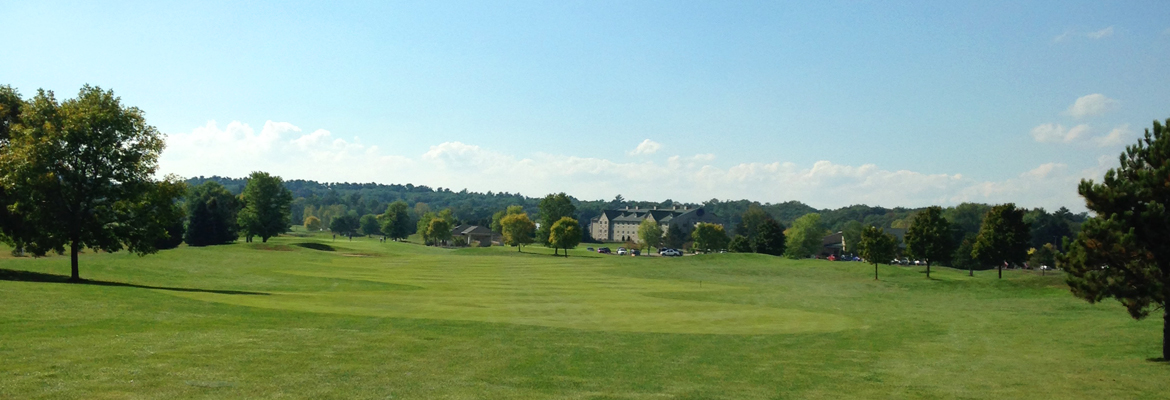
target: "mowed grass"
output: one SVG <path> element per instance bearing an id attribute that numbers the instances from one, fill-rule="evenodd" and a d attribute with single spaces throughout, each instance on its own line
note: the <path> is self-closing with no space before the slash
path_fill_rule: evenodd
<path id="1" fill-rule="evenodd" d="M 575 249 L 568 258 L 550 256 L 551 250 L 533 246 L 518 254 L 514 248 L 440 249 L 361 238 L 351 240 L 310 237 L 281 237 L 262 243 L 176 249 L 145 257 L 124 254 L 83 253 L 80 271 L 92 284 L 66 284 L 68 257 L 0 259 L 0 398 L 561 398 L 584 399 L 965 398 L 1167 398 L 1170 365 L 1151 359 L 1160 354 L 1161 320 L 1133 321 L 1117 303 L 1090 305 L 1071 296 L 1060 277 L 1008 270 L 1000 281 L 991 270 L 969 278 L 965 272 L 939 268 L 926 280 L 920 268 L 881 266 L 882 281 L 874 282 L 872 266 L 859 263 L 790 260 L 758 255 L 723 254 L 677 258 L 602 256 Z"/>

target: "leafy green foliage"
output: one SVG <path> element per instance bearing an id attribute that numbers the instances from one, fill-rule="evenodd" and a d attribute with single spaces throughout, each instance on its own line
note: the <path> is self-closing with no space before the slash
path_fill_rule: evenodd
<path id="1" fill-rule="evenodd" d="M 672 224 L 668 226 L 666 235 L 663 244 L 669 248 L 679 249 L 683 248 L 688 238 L 682 229 L 676 224 Z"/>
<path id="2" fill-rule="evenodd" d="M 816 254 L 820 251 L 826 230 L 821 223 L 821 218 L 820 214 L 814 213 L 809 213 L 795 220 L 792 227 L 787 234 L 787 243 L 785 255 L 790 258 L 795 259 L 806 258 Z"/>
<path id="3" fill-rule="evenodd" d="M 662 227 L 657 223 L 649 219 L 645 219 L 640 224 L 638 230 L 638 234 L 640 241 L 648 247 L 652 247 L 657 248 L 661 246 L 664 234 Z"/>
<path id="4" fill-rule="evenodd" d="M 862 230 L 859 246 L 861 257 L 874 266 L 874 279 L 878 280 L 878 263 L 884 263 L 889 264 L 892 259 L 896 256 L 897 246 L 897 238 L 874 226 L 870 226 Z"/>
<path id="5" fill-rule="evenodd" d="M 401 240 L 407 238 L 411 232 L 411 222 L 409 214 L 409 207 L 405 201 L 396 201 L 387 206 L 386 210 L 381 219 L 381 233 L 391 240 Z"/>
<path id="6" fill-rule="evenodd" d="M 981 263 L 985 265 L 996 265 L 1002 278 L 1002 264 L 1019 264 L 1025 262 L 1031 240 L 1030 235 L 1030 227 L 1023 221 L 1024 210 L 1016 208 L 1014 204 L 1008 203 L 992 207 L 985 218 L 978 235 L 973 245 L 972 256 Z"/>
<path id="7" fill-rule="evenodd" d="M 1163 316 L 1163 360 L 1170 360 L 1170 310 L 1166 301 L 1170 298 L 1170 214 L 1167 208 L 1170 203 L 1170 120 L 1164 125 L 1154 120 L 1152 132 L 1149 128 L 1137 144 L 1129 146 L 1121 156 L 1119 167 L 1107 171 L 1101 184 L 1086 180 L 1081 181 L 1077 190 L 1095 216 L 1084 223 L 1079 234 L 1066 248 L 1066 253 L 1058 259 L 1059 265 L 1068 272 L 1067 281 L 1074 295 L 1093 303 L 1112 297 L 1121 302 L 1134 319 L 1143 319 L 1154 309 L 1161 309 Z"/>
<path id="8" fill-rule="evenodd" d="M 437 246 L 442 243 L 451 239 L 453 226 L 447 219 L 438 217 L 431 219 L 427 226 L 424 236 L 425 239 Z"/>
<path id="9" fill-rule="evenodd" d="M 943 211 L 941 207 L 933 206 L 915 215 L 905 235 L 906 247 L 912 257 L 926 262 L 926 277 L 930 278 L 930 267 L 932 263 L 946 262 L 954 251 L 952 232 L 949 223 L 942 215 Z"/>
<path id="10" fill-rule="evenodd" d="M 163 142 L 158 130 L 146 123 L 141 109 L 123 106 L 113 92 L 86 85 L 80 90 L 77 98 L 58 103 L 52 93 L 41 90 L 29 102 L 21 102 L 17 93 L 9 88 L 0 89 L 0 168 L 0 188 L 8 214 L 0 215 L 0 227 L 7 241 L 18 244 L 33 254 L 43 255 L 50 251 L 63 252 L 67 246 L 71 254 L 71 278 L 79 281 L 77 254 L 86 247 L 114 253 L 124 248 L 139 254 L 153 253 L 160 238 L 166 238 L 181 210 L 174 203 L 175 198 L 182 195 L 183 187 L 170 176 L 162 183 L 153 180 Z"/>
<path id="11" fill-rule="evenodd" d="M 550 230 L 553 225 L 565 217 L 574 218 L 576 213 L 576 208 L 572 203 L 572 199 L 563 192 L 556 194 L 550 194 L 541 200 L 539 205 L 541 225 L 537 233 L 537 240 L 542 243 L 551 245 Z"/>
<path id="12" fill-rule="evenodd" d="M 698 223 L 692 233 L 693 244 L 692 249 L 697 252 L 709 253 L 727 249 L 729 243 L 729 239 L 722 225 L 707 223 Z"/>
<path id="13" fill-rule="evenodd" d="M 774 219 L 765 210 L 758 205 L 752 203 L 742 215 L 740 222 L 736 226 L 735 232 L 746 237 L 750 243 L 754 241 L 759 230 L 759 226 L 765 221 Z"/>
<path id="14" fill-rule="evenodd" d="M 361 217 L 359 221 L 359 232 L 368 237 L 377 234 L 381 234 L 381 225 L 377 215 L 371 214 L 366 214 Z"/>
<path id="15" fill-rule="evenodd" d="M 753 251 L 751 244 L 745 236 L 738 234 L 731 239 L 727 249 L 731 252 L 740 253 L 752 253 Z"/>
<path id="16" fill-rule="evenodd" d="M 561 218 L 552 225 L 549 234 L 550 245 L 554 248 L 554 253 L 556 253 L 556 249 L 564 249 L 566 258 L 568 255 L 568 249 L 575 248 L 580 242 L 582 238 L 582 234 L 577 220 L 567 216 Z"/>
<path id="17" fill-rule="evenodd" d="M 207 181 L 191 189 L 187 197 L 186 207 L 189 218 L 184 239 L 189 246 L 202 246 L 222 244 L 236 241 L 239 236 L 238 213 L 241 208 L 238 199 L 229 192 L 221 185 L 213 181 Z"/>
<path id="18" fill-rule="evenodd" d="M 523 245 L 532 243 L 534 241 L 535 223 L 531 221 L 526 213 L 520 212 L 520 213 L 507 215 L 501 219 L 501 231 L 505 244 L 515 246 L 521 251 Z"/>
<path id="19" fill-rule="evenodd" d="M 291 191 L 284 187 L 282 179 L 278 177 L 272 176 L 265 172 L 253 172 L 250 176 L 241 196 L 244 206 L 239 215 L 239 224 L 244 234 L 249 240 L 253 236 L 260 236 L 263 242 L 267 242 L 269 238 L 288 231 L 291 224 L 290 213 L 292 198 Z"/>
<path id="20" fill-rule="evenodd" d="M 323 225 L 321 219 L 311 215 L 306 217 L 304 221 L 304 226 L 306 231 L 313 232 L 319 231 L 323 229 Z"/>
<path id="21" fill-rule="evenodd" d="M 360 220 L 356 213 L 352 212 L 335 218 L 331 221 L 329 229 L 335 234 L 350 237 L 354 236 L 360 228 Z"/>
<path id="22" fill-rule="evenodd" d="M 757 233 L 753 241 L 752 246 L 757 253 L 779 256 L 784 254 L 786 249 L 786 238 L 784 232 L 784 227 L 777 221 L 768 217 L 757 225 Z"/>

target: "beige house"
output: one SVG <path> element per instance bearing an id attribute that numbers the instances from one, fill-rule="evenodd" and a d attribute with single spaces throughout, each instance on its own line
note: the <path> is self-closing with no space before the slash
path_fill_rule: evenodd
<path id="1" fill-rule="evenodd" d="M 600 215 L 590 220 L 590 235 L 594 240 L 606 242 L 638 240 L 638 229 L 643 220 L 650 220 L 659 224 L 665 232 L 671 225 L 677 225 L 688 236 L 696 224 L 703 222 L 721 224 L 714 216 L 708 213 L 702 208 L 677 207 L 658 209 L 632 208 L 627 207 L 619 210 L 604 210 Z"/>

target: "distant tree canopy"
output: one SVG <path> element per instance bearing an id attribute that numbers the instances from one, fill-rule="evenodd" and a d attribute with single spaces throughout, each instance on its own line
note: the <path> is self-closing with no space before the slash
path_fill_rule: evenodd
<path id="1" fill-rule="evenodd" d="M 362 234 L 368 237 L 378 234 L 381 234 L 381 225 L 377 215 L 371 214 L 365 214 L 359 220 L 359 227 L 358 231 Z"/>
<path id="2" fill-rule="evenodd" d="M 1067 272 L 1066 279 L 1074 295 L 1093 303 L 1109 298 L 1117 299 L 1134 319 L 1143 319 L 1152 311 L 1161 311 L 1163 315 L 1163 337 L 1162 360 L 1170 360 L 1170 242 L 1170 185 L 1170 118 L 1164 126 L 1156 120 L 1137 144 L 1129 146 L 1121 156 L 1119 167 L 1107 171 L 1101 183 L 1082 179 L 1077 190 L 1095 216 L 1085 221 L 1075 239 L 1066 246 L 1067 252 L 1058 258 L 1058 265 Z"/>
<path id="3" fill-rule="evenodd" d="M 237 240 L 239 236 L 238 217 L 240 206 L 238 199 L 229 192 L 221 185 L 213 181 L 208 181 L 190 189 L 187 195 L 186 205 L 188 221 L 184 239 L 189 246 L 203 246 L 229 243 Z"/>
<path id="4" fill-rule="evenodd" d="M 382 215 L 381 222 L 381 233 L 391 240 L 400 240 L 405 239 L 410 235 L 412 227 L 409 212 L 409 207 L 405 201 L 395 201 L 388 206 Z"/>
<path id="5" fill-rule="evenodd" d="M 943 216 L 942 207 L 932 206 L 914 216 L 909 227 L 906 232 L 905 237 L 906 246 L 910 256 L 926 262 L 926 277 L 930 278 L 930 267 L 932 263 L 946 263 L 954 251 L 952 230 L 949 223 Z"/>
<path id="6" fill-rule="evenodd" d="M 529 218 L 526 213 L 508 214 L 500 220 L 501 231 L 505 244 L 516 246 L 520 252 L 523 245 L 532 243 L 534 241 L 535 225 Z"/>
<path id="7" fill-rule="evenodd" d="M 357 233 L 360 228 L 360 219 L 356 213 L 352 212 L 332 219 L 329 228 L 332 233 L 352 238 Z"/>
<path id="8" fill-rule="evenodd" d="M 640 223 L 638 230 L 638 234 L 640 241 L 648 247 L 652 247 L 657 248 L 661 246 L 664 234 L 663 230 L 659 224 L 649 219 L 645 219 Z"/>
<path id="9" fill-rule="evenodd" d="M 889 264 L 896 255 L 897 247 L 897 238 L 877 227 L 872 226 L 862 229 L 861 236 L 858 245 L 861 257 L 874 266 L 875 280 L 878 280 L 878 263 L 884 263 Z"/>
<path id="10" fill-rule="evenodd" d="M 252 236 L 261 236 L 262 242 L 266 242 L 269 238 L 288 231 L 291 225 L 290 210 L 292 199 L 291 191 L 284 186 L 281 178 L 273 176 L 265 172 L 253 172 L 249 177 L 240 197 L 244 205 L 238 216 L 240 226 L 245 236 L 250 240 Z"/>
<path id="11" fill-rule="evenodd" d="M 667 229 L 666 235 L 664 238 L 663 243 L 667 248 L 682 249 L 688 240 L 688 238 L 684 231 L 676 224 L 670 224 Z"/>
<path id="12" fill-rule="evenodd" d="M 155 252 L 159 239 L 168 238 L 175 220 L 182 217 L 182 209 L 174 204 L 186 188 L 170 176 L 160 182 L 153 179 L 159 154 L 164 146 L 161 135 L 153 126 L 147 125 L 140 109 L 123 106 L 113 92 L 87 85 L 82 87 L 76 98 L 58 102 L 52 92 L 42 91 L 26 102 L 9 86 L 0 86 L 0 193 L 5 211 L 0 216 L 0 230 L 5 241 L 33 254 L 44 255 L 49 251 L 64 252 L 67 247 L 71 255 L 71 280 L 80 280 L 77 255 L 85 247 L 114 252 L 124 248 L 141 255 Z"/>
<path id="13" fill-rule="evenodd" d="M 320 219 L 314 216 L 310 216 L 306 217 L 304 222 L 304 226 L 306 230 L 311 232 L 323 230 L 323 225 Z"/>
<path id="14" fill-rule="evenodd" d="M 570 217 L 565 216 L 555 222 L 549 232 L 549 236 L 550 246 L 554 247 L 554 254 L 556 254 L 556 249 L 564 249 L 566 258 L 568 255 L 568 249 L 574 248 L 580 243 L 582 236 L 578 221 Z"/>
<path id="15" fill-rule="evenodd" d="M 738 234 L 733 237 L 729 243 L 728 247 L 728 251 L 738 253 L 749 253 L 754 252 L 751 245 L 746 237 L 740 234 Z"/>
<path id="16" fill-rule="evenodd" d="M 795 259 L 806 258 L 817 254 L 821 249 L 824 237 L 827 232 L 821 222 L 821 215 L 816 213 L 811 213 L 801 217 L 794 221 L 792 226 L 787 235 L 787 242 L 785 255 L 790 258 Z"/>
<path id="17" fill-rule="evenodd" d="M 551 194 L 542 199 L 539 204 L 541 225 L 538 229 L 537 236 L 538 241 L 545 244 L 551 245 L 550 239 L 550 234 L 552 226 L 563 218 L 568 217 L 575 220 L 576 212 L 576 208 L 572 203 L 572 199 L 563 192 L 556 194 Z"/>
<path id="18" fill-rule="evenodd" d="M 973 247 L 972 256 L 985 265 L 995 265 L 999 271 L 999 277 L 1002 278 L 1002 270 L 1003 264 L 1019 264 L 1026 261 L 1028 248 L 1031 242 L 1029 225 L 1023 220 L 1025 210 L 1016 208 L 1014 204 L 1008 203 L 992 207 L 985 217 Z"/>
<path id="19" fill-rule="evenodd" d="M 708 223 L 698 223 L 692 233 L 693 242 L 692 247 L 693 251 L 708 253 L 726 250 L 729 243 L 729 238 L 722 225 Z"/>
<path id="20" fill-rule="evenodd" d="M 780 256 L 785 253 L 787 240 L 784 231 L 784 227 L 778 222 L 771 218 L 767 218 L 757 225 L 755 238 L 751 242 L 751 246 L 755 252 L 765 254 L 776 256 Z"/>

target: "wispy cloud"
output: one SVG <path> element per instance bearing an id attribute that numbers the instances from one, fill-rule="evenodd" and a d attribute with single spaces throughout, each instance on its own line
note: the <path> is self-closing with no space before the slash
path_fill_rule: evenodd
<path id="1" fill-rule="evenodd" d="M 1114 32 L 1114 30 L 1112 26 L 1096 31 L 1086 33 L 1085 36 L 1092 39 L 1099 39 L 1107 37 L 1112 36 Z"/>
<path id="2" fill-rule="evenodd" d="M 655 153 L 663 147 L 660 143 L 653 141 L 649 139 L 646 139 L 638 145 L 637 145 L 635 149 L 627 153 L 630 155 L 634 155 L 651 154 Z"/>
<path id="3" fill-rule="evenodd" d="M 1053 42 L 1058 43 L 1077 38 L 1084 38 L 1096 40 L 1112 36 L 1114 33 L 1113 25 L 1099 30 L 1087 32 L 1080 32 L 1073 30 L 1069 30 L 1053 38 Z"/>
<path id="4" fill-rule="evenodd" d="M 1064 113 L 1075 118 L 1082 118 L 1102 115 L 1108 112 L 1115 110 L 1120 104 L 1117 100 L 1108 98 L 1102 94 L 1097 93 L 1079 97 Z"/>
<path id="5" fill-rule="evenodd" d="M 1035 141 L 1045 143 L 1070 143 L 1082 139 L 1089 130 L 1089 126 L 1084 124 L 1078 125 L 1067 130 L 1062 124 L 1046 123 L 1035 127 L 1030 131 Z"/>
<path id="6" fill-rule="evenodd" d="M 1093 143 L 1100 147 L 1113 147 L 1128 144 L 1134 140 L 1134 133 L 1127 124 L 1116 127 L 1107 134 L 1093 138 Z"/>
<path id="7" fill-rule="evenodd" d="M 1099 178 L 1101 170 L 1072 171 L 1063 164 L 1045 164 L 1003 181 L 979 181 L 961 175 L 885 169 L 875 164 L 847 165 L 822 160 L 806 166 L 783 161 L 742 163 L 729 166 L 715 165 L 715 155 L 672 156 L 663 162 L 621 162 L 603 158 L 568 156 L 561 154 L 510 154 L 473 144 L 458 142 L 441 142 L 419 156 L 386 154 L 381 148 L 341 138 L 324 129 L 306 133 L 292 124 L 268 121 L 259 132 L 244 123 L 234 122 L 222 127 L 212 121 L 187 133 L 168 134 L 168 146 L 160 161 L 160 174 L 241 176 L 260 169 L 290 179 L 421 184 L 481 191 L 509 191 L 533 196 L 562 191 L 584 199 L 606 199 L 618 194 L 637 199 L 670 199 L 699 202 L 709 199 L 750 199 L 769 202 L 797 200 L 819 207 L 837 207 L 861 203 L 890 206 L 952 205 L 967 201 L 990 202 L 1015 202 L 1025 206 L 1067 207 L 1079 209 L 1082 202 L 1076 194 L 1076 184 L 1082 177 Z M 1063 141 L 1071 132 L 1056 124 L 1057 138 Z"/>

